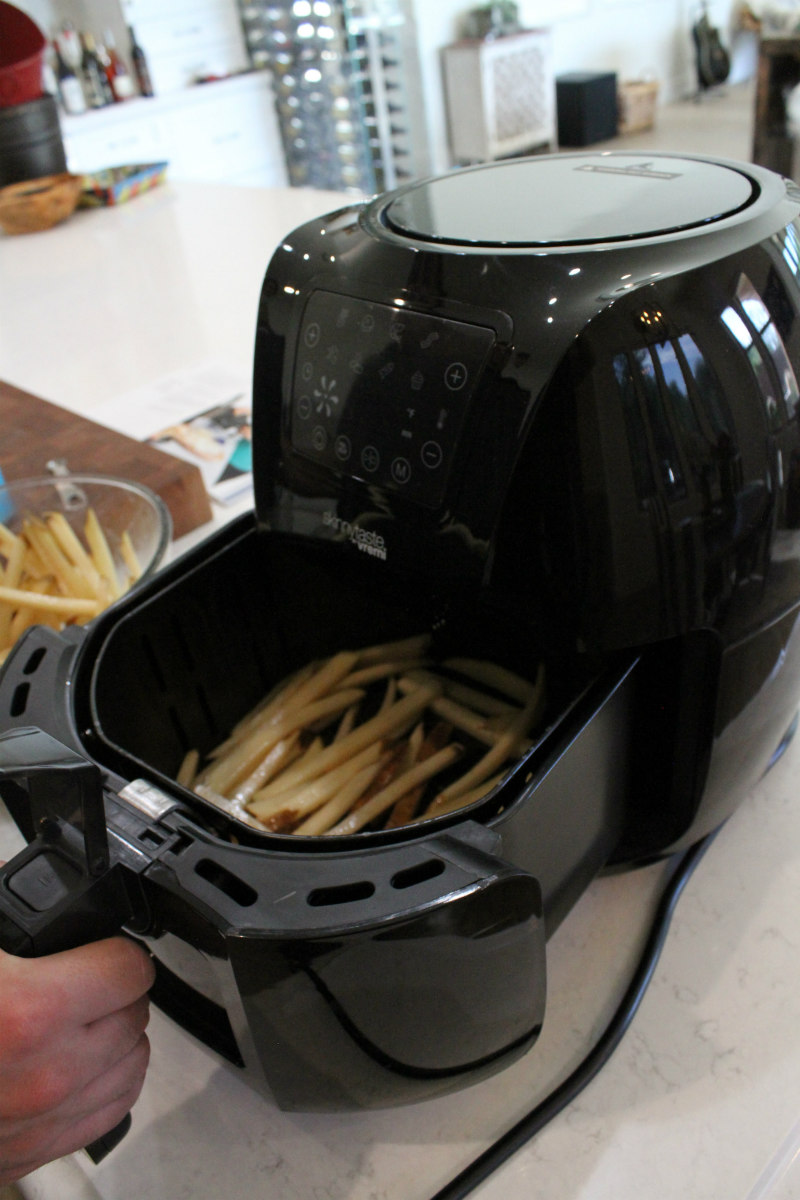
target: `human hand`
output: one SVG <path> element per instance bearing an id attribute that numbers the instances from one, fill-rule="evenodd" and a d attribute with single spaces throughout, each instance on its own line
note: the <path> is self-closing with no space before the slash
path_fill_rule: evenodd
<path id="1" fill-rule="evenodd" d="M 20 958 L 0 951 L 0 1186 L 15 1181 L 43 1164 L 86 1146 L 116 1126 L 130 1110 L 141 1091 L 149 1058 L 149 1044 L 145 1032 L 149 1014 L 148 990 L 154 981 L 154 966 L 145 951 L 127 938 L 116 937 L 40 958 Z"/>

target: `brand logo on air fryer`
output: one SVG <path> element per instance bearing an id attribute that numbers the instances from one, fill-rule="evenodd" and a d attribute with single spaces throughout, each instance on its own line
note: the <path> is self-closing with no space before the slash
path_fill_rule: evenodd
<path id="1" fill-rule="evenodd" d="M 323 524 L 331 528 L 337 533 L 351 541 L 360 551 L 385 561 L 387 557 L 387 548 L 383 537 L 373 531 L 366 530 L 338 517 L 327 510 L 323 515 Z"/>
<path id="2" fill-rule="evenodd" d="M 576 170 L 590 173 L 619 175 L 633 177 L 666 180 L 672 180 L 681 178 L 681 173 L 653 169 L 652 163 L 632 164 L 621 167 L 605 163 L 601 164 L 592 164 L 579 165 Z"/>

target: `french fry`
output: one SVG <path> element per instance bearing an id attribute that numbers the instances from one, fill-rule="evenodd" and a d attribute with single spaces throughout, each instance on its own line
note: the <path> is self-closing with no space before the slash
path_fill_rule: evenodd
<path id="1" fill-rule="evenodd" d="M 458 780 L 443 790 L 434 802 L 445 804 L 469 792 L 488 778 L 508 759 L 513 756 L 516 745 L 535 722 L 542 709 L 544 701 L 544 679 L 543 668 L 540 668 L 537 681 L 525 705 L 514 718 L 506 731 L 477 763 Z"/>
<path id="2" fill-rule="evenodd" d="M 63 614 L 68 617 L 73 615 L 88 617 L 96 615 L 100 610 L 100 603 L 95 599 L 77 598 L 39 593 L 32 590 L 0 586 L 0 600 L 13 605 L 29 607 L 44 612 Z"/>
<path id="3" fill-rule="evenodd" d="M 365 804 L 329 830 L 325 836 L 342 835 L 350 834 L 358 831 L 388 809 L 404 794 L 452 764 L 461 752 L 461 747 L 452 743 L 425 761 L 419 763 L 393 780 L 389 785 Z"/>
<path id="4" fill-rule="evenodd" d="M 489 661 L 461 657 L 445 660 L 443 666 L 485 685 L 524 704 L 528 701 L 535 690 L 536 685 L 509 670 Z"/>
<path id="5" fill-rule="evenodd" d="M 504 700 L 477 689 L 450 679 L 444 678 L 443 682 L 445 695 L 463 705 L 487 716 L 496 716 L 501 718 L 513 712 L 518 710 L 519 705 L 511 701 Z"/>
<path id="6" fill-rule="evenodd" d="M 295 759 L 301 751 L 299 730 L 295 730 L 292 734 L 274 744 L 252 771 L 249 776 L 240 783 L 233 793 L 233 798 L 242 804 L 246 804 L 257 790 L 278 774 L 287 764 Z"/>
<path id="7" fill-rule="evenodd" d="M 504 777 L 505 772 L 499 772 L 474 788 L 448 800 L 443 800 L 441 792 L 422 814 L 413 818 L 414 823 L 436 816 L 441 816 L 468 806 L 487 795 Z"/>
<path id="8" fill-rule="evenodd" d="M 90 556 L 62 513 L 54 512 L 46 516 L 45 523 L 57 544 L 83 579 L 93 595 L 108 602 L 108 589 Z"/>
<path id="9" fill-rule="evenodd" d="M 200 757 L 198 749 L 192 749 L 187 752 L 182 761 L 176 777 L 176 782 L 182 786 L 190 788 L 195 780 Z"/>
<path id="10" fill-rule="evenodd" d="M 26 548 L 24 540 L 11 535 L 13 541 L 8 544 L 8 554 L 2 581 L 3 585 L 13 588 L 18 587 L 23 575 Z M 10 603 L 0 604 L 0 645 L 10 649 L 10 630 L 13 614 L 13 607 Z"/>
<path id="11" fill-rule="evenodd" d="M 415 729 L 414 734 L 420 734 L 422 739 L 420 744 L 411 746 L 414 761 L 424 761 L 448 743 L 452 734 L 452 726 L 444 721 L 439 721 L 426 737 L 424 733 L 424 729 L 421 724 Z M 385 829 L 398 828 L 410 822 L 414 817 L 425 790 L 425 783 L 423 781 L 395 802 L 384 825 Z"/>
<path id="12" fill-rule="evenodd" d="M 364 767 L 374 763 L 381 757 L 381 743 L 372 743 L 358 754 L 317 778 L 306 786 L 285 791 L 272 796 L 260 797 L 257 793 L 247 806 L 249 811 L 272 830 L 279 830 L 295 824 L 299 819 L 309 814 L 330 799 Z"/>
<path id="13" fill-rule="evenodd" d="M 311 762 L 296 764 L 290 769 L 292 786 L 308 782 L 345 761 L 351 756 L 372 743 L 381 741 L 388 737 L 399 736 L 400 731 L 411 727 L 437 692 L 436 687 L 421 687 L 410 695 L 399 700 L 356 728 L 344 738 L 332 743 L 315 756 Z M 262 797 L 283 790 L 281 777 L 260 792 Z"/>
<path id="14" fill-rule="evenodd" d="M 257 820 L 250 815 L 244 807 L 234 800 L 230 800 L 202 784 L 197 784 L 193 789 L 198 796 L 214 805 L 236 819 L 255 828 L 263 828 Z"/>
<path id="15" fill-rule="evenodd" d="M 5 524 L 0 523 L 0 553 L 7 558 L 9 557 L 15 544 L 20 540 Z"/>
<path id="16" fill-rule="evenodd" d="M 108 586 L 113 599 L 117 599 L 121 592 L 111 552 L 107 539 L 94 510 L 89 508 L 86 514 L 84 526 L 84 534 L 86 538 L 92 560 L 97 570 Z"/>
<path id="17" fill-rule="evenodd" d="M 381 768 L 381 761 L 363 767 L 339 792 L 296 827 L 293 832 L 299 835 L 318 835 L 324 833 L 346 814 L 368 789 Z"/>
<path id="18" fill-rule="evenodd" d="M 213 790 L 225 794 L 248 776 L 263 756 L 272 746 L 295 730 L 312 724 L 323 716 L 335 716 L 363 697 L 363 692 L 354 689 L 325 696 L 299 708 L 293 704 L 288 710 L 280 710 L 264 729 L 258 728 L 252 732 L 224 759 L 219 759 L 203 776 L 202 782 Z"/>
<path id="19" fill-rule="evenodd" d="M 353 705 L 346 709 L 340 721 L 333 739 L 335 741 L 341 740 L 345 736 L 352 730 L 355 724 L 356 717 L 358 710 L 357 706 Z"/>
<path id="20" fill-rule="evenodd" d="M 534 684 L 492 662 L 467 658 L 451 658 L 444 673 L 427 659 L 431 637 L 425 636 L 335 654 L 287 677 L 236 724 L 227 739 L 207 755 L 206 765 L 192 783 L 195 791 L 232 814 L 241 810 L 247 823 L 266 831 L 311 836 L 343 836 L 372 828 L 391 829 L 458 810 L 487 794 L 504 776 L 510 763 L 531 746 L 529 734 L 544 708 L 544 673 L 541 667 Z M 467 753 L 453 737 L 464 733 L 469 758 L 462 775 L 434 792 L 436 778 Z M 373 715 L 359 720 L 363 700 Z M 302 745 L 312 733 L 317 734 L 305 750 Z M 363 699 L 365 687 L 370 687 L 370 701 Z"/>
<path id="21" fill-rule="evenodd" d="M 136 553 L 129 531 L 125 529 L 120 538 L 120 554 L 127 568 L 130 582 L 136 582 L 141 578 L 143 571 L 141 563 Z"/>
<path id="22" fill-rule="evenodd" d="M 38 519 L 32 519 L 25 522 L 23 528 L 26 538 L 37 553 L 46 569 L 55 577 L 60 594 L 85 599 L 98 597 L 84 574 L 71 563 L 51 531 L 44 522 Z"/>
<path id="23" fill-rule="evenodd" d="M 345 651 L 333 656 L 316 671 L 290 696 L 287 706 L 290 711 L 304 707 L 327 693 L 345 678 L 357 660 L 357 652 Z M 277 714 L 277 721 L 284 714 Z"/>
<path id="24" fill-rule="evenodd" d="M 267 723 L 280 703 L 287 699 L 313 671 L 313 664 L 301 670 L 277 685 L 248 713 L 240 719 L 224 742 L 216 746 L 208 755 L 209 759 L 220 758 L 229 752 L 256 728 Z"/>
<path id="25" fill-rule="evenodd" d="M 359 662 L 365 664 L 390 659 L 407 659 L 423 657 L 430 647 L 432 639 L 431 634 L 413 635 L 413 636 L 398 641 L 379 644 L 364 648 L 359 654 Z"/>
<path id="26" fill-rule="evenodd" d="M 85 545 L 62 513 L 57 511 L 22 518 L 18 534 L 0 523 L 0 561 L 0 586 L 6 589 L 0 596 L 0 662 L 4 659 L 19 636 L 31 625 L 38 624 L 61 630 L 67 624 L 82 623 L 94 617 L 134 581 L 133 575 L 124 587 L 117 582 L 108 542 L 93 509 L 89 509 L 86 518 L 88 530 L 84 529 Z M 133 548 L 128 535 L 129 558 Z"/>
<path id="27" fill-rule="evenodd" d="M 425 665 L 425 659 L 411 660 L 393 659 L 367 665 L 356 669 L 343 680 L 342 686 L 353 687 L 361 687 L 385 678 Z"/>

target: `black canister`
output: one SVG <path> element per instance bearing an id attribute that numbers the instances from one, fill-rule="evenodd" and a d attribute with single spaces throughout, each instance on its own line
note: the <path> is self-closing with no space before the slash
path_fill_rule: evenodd
<path id="1" fill-rule="evenodd" d="M 53 96 L 46 94 L 31 101 L 0 109 L 0 186 L 63 172 L 67 170 L 66 159 L 56 103 Z"/>

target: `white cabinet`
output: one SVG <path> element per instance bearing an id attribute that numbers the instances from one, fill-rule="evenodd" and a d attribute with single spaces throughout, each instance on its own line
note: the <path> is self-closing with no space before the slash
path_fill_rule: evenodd
<path id="1" fill-rule="evenodd" d="M 554 148 L 556 141 L 555 87 L 552 67 L 550 33 L 546 30 L 534 30 L 488 40 L 467 40 L 442 49 L 442 67 L 451 154 L 455 163 L 481 162 L 520 153 L 539 147 Z"/>
<path id="2" fill-rule="evenodd" d="M 199 78 L 228 75 L 247 69 L 249 61 L 240 20 L 233 0 L 151 0 L 125 0 L 122 11 L 126 22 L 134 27 L 137 40 L 145 50 L 156 95 L 161 95 L 190 86 Z"/>
<path id="3" fill-rule="evenodd" d="M 131 26 L 146 54 L 156 96 L 146 99 L 138 98 L 76 116 L 61 115 L 61 123 L 69 169 L 80 174 L 106 167 L 167 160 L 169 178 L 177 180 L 207 180 L 257 186 L 286 186 L 287 175 L 270 74 L 265 71 L 251 72 L 236 0 L 18 0 L 50 32 L 69 19 L 80 30 L 87 30 L 102 38 L 110 29 L 120 53 L 129 59 L 129 41 L 126 26 Z M 216 81 L 199 84 L 195 80 L 212 76 Z"/>
<path id="4" fill-rule="evenodd" d="M 169 113 L 168 126 L 171 149 L 171 176 L 177 179 L 199 179 L 238 183 L 286 185 L 286 172 L 269 74 L 261 72 L 233 80 L 205 85 L 183 94 L 182 103 Z"/>
<path id="5" fill-rule="evenodd" d="M 75 117 L 62 117 L 62 128 L 69 169 L 77 173 L 91 172 L 105 167 L 156 161 L 168 161 L 168 179 L 213 181 L 255 186 L 285 186 L 287 181 L 284 157 L 275 112 L 270 76 L 265 72 L 257 72 L 148 99 L 138 99 Z"/>

